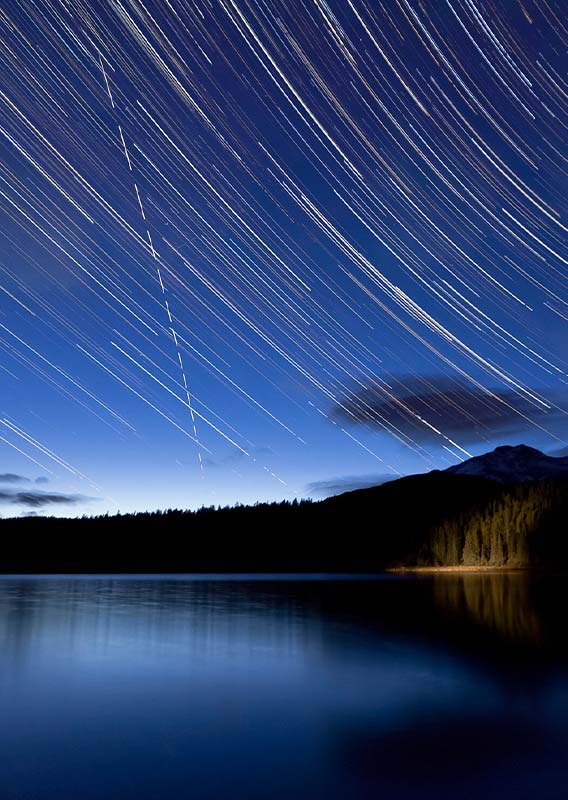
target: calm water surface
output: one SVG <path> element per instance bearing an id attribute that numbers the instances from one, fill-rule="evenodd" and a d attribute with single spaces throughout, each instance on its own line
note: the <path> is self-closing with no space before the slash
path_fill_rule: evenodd
<path id="1" fill-rule="evenodd" d="M 0 578 L 0 796 L 2 800 L 181 799 L 210 800 L 396 798 L 568 798 L 568 661 L 565 578 L 474 574 L 364 579 L 285 579 L 240 577 Z"/>

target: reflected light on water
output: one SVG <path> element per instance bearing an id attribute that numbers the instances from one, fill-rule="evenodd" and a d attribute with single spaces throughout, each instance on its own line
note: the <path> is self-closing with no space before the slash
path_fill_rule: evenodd
<path id="1" fill-rule="evenodd" d="M 395 798 L 516 797 L 564 797 L 568 776 L 564 755 L 568 747 L 568 685 L 563 638 L 563 579 L 530 578 L 526 575 L 471 575 L 336 580 L 180 578 L 13 578 L 0 580 L 0 780 L 3 798 L 44 800 L 118 798 L 122 800 L 188 796 L 201 800 L 233 798 Z"/>

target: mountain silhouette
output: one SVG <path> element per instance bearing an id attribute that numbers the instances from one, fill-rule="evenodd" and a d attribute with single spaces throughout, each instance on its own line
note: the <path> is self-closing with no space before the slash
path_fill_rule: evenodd
<path id="1" fill-rule="evenodd" d="M 514 446 L 501 446 L 489 453 L 471 458 L 461 464 L 448 468 L 446 472 L 461 475 L 474 475 L 488 478 L 503 483 L 511 483 L 543 480 L 568 477 L 568 457 L 551 457 L 534 448 L 521 444 Z"/>
<path id="2" fill-rule="evenodd" d="M 568 560 L 568 471 L 567 458 L 550 458 L 531 447 L 502 447 L 447 470 L 409 476 L 373 487 L 356 490 L 315 502 L 309 500 L 184 511 L 176 510 L 68 519 L 41 516 L 1 520 L 3 546 L 0 552 L 0 573 L 324 572 L 376 572 L 390 568 L 452 567 L 561 568 Z"/>

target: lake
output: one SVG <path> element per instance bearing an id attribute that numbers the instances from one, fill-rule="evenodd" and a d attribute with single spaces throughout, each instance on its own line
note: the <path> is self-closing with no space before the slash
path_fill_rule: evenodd
<path id="1" fill-rule="evenodd" d="M 562 575 L 476 574 L 386 575 L 373 578 L 270 576 L 7 577 L 0 579 L 0 793 L 2 800 L 150 800 L 184 798 L 207 800 L 398 798 L 566 798 L 568 794 L 568 665 L 566 580 Z"/>

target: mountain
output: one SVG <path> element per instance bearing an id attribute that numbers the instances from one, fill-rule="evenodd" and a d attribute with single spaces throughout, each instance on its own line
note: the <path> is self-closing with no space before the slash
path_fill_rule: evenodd
<path id="1" fill-rule="evenodd" d="M 515 446 L 500 446 L 491 452 L 470 459 L 444 471 L 458 475 L 467 475 L 483 477 L 505 484 L 520 483 L 568 478 L 568 457 L 554 457 L 548 456 L 534 448 L 522 444 Z"/>
<path id="2" fill-rule="evenodd" d="M 460 474 L 453 470 L 438 471 L 407 477 L 370 489 L 364 489 L 330 498 L 319 505 L 327 510 L 324 518 L 345 530 L 350 544 L 344 548 L 348 558 L 359 550 L 359 561 L 401 568 L 431 567 L 551 568 L 566 569 L 568 564 L 568 468 L 543 470 L 551 460 L 537 451 L 521 448 L 506 448 L 502 459 L 501 448 L 480 459 L 473 459 L 460 466 L 467 467 L 475 460 L 474 474 Z M 480 474 L 482 466 L 486 474 Z"/>
<path id="3" fill-rule="evenodd" d="M 568 568 L 568 459 L 547 457 L 531 447 L 503 447 L 453 468 L 405 477 L 385 484 L 344 493 L 319 502 L 299 501 L 183 511 L 178 510 L 76 519 L 40 517 L 1 520 L 0 573 L 44 572 L 49 573 L 317 572 L 375 573 L 387 568 L 414 567 Z"/>

